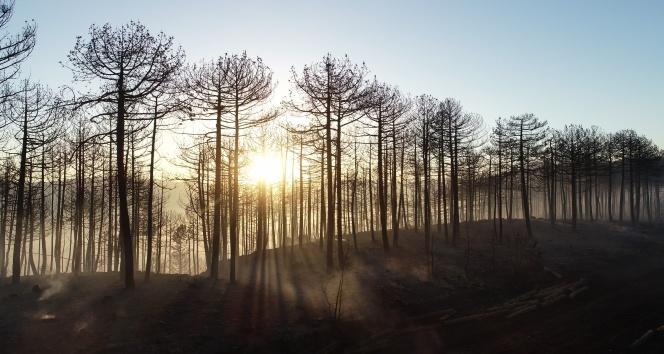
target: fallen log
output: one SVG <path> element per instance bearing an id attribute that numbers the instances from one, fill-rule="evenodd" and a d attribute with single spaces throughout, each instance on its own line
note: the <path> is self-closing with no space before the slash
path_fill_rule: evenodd
<path id="1" fill-rule="evenodd" d="M 650 329 L 647 331 L 630 345 L 630 349 L 632 349 L 632 350 L 637 348 L 647 341 L 655 332 L 653 329 Z"/>
<path id="2" fill-rule="evenodd" d="M 511 318 L 530 312 L 536 309 L 538 307 L 535 305 L 528 305 L 522 307 L 516 311 L 513 312 L 506 316 L 506 318 Z"/>
<path id="3" fill-rule="evenodd" d="M 584 286 L 582 287 L 577 289 L 571 293 L 570 292 L 569 298 L 573 299 L 579 295 L 580 294 L 588 290 L 589 288 L 588 286 Z"/>
<path id="4" fill-rule="evenodd" d="M 451 319 L 444 320 L 442 324 L 446 325 L 456 324 L 474 321 L 496 316 L 509 312 L 509 309 L 501 309 L 503 310 L 498 310 L 487 312 L 473 314 L 455 318 Z"/>
<path id="5" fill-rule="evenodd" d="M 450 318 L 452 314 L 440 319 L 445 325 L 462 323 L 503 315 L 507 318 L 512 318 L 536 310 L 536 309 L 550 306 L 566 299 L 573 299 L 590 288 L 583 277 L 575 281 L 553 285 L 545 288 L 531 290 L 505 302 L 488 308 L 482 312 L 467 315 L 455 318 Z"/>
<path id="6" fill-rule="evenodd" d="M 412 317 L 409 318 L 410 321 L 415 322 L 423 321 L 435 318 L 447 317 L 452 316 L 456 311 L 452 308 L 448 309 L 437 311 L 427 313 Z"/>
<path id="7" fill-rule="evenodd" d="M 544 271 L 545 271 L 551 274 L 557 278 L 560 279 L 564 278 L 563 277 L 560 273 L 553 270 L 545 266 L 544 268 L 543 266 Z"/>
<path id="8" fill-rule="evenodd" d="M 556 296 L 550 297 L 543 300 L 540 305 L 543 307 L 547 307 L 552 305 L 562 300 L 567 298 L 567 295 L 563 293 L 564 294 L 559 294 Z"/>

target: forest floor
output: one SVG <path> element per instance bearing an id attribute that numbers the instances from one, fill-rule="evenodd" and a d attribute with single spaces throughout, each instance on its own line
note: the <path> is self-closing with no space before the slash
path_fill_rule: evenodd
<path id="1" fill-rule="evenodd" d="M 343 274 L 339 319 L 333 315 L 342 273 L 326 274 L 324 256 L 316 244 L 294 249 L 268 251 L 262 260 L 249 255 L 238 260 L 239 282 L 229 287 L 225 279 L 212 283 L 202 276 L 155 275 L 147 285 L 137 273 L 137 289 L 124 291 L 118 274 L 101 273 L 54 277 L 26 277 L 19 286 L 0 284 L 0 352 L 17 353 L 322 353 L 579 353 L 664 352 L 664 307 L 664 228 L 658 227 L 636 228 L 614 224 L 581 224 L 575 233 L 565 224 L 552 226 L 542 221 L 534 221 L 535 242 L 525 242 L 522 222 L 505 223 L 503 241 L 495 240 L 492 222 L 480 222 L 461 230 L 462 237 L 454 247 L 445 242 L 443 233 L 435 235 L 434 278 L 430 276 L 430 258 L 425 254 L 423 234 L 404 230 L 400 231 L 400 247 L 385 254 L 379 242 L 372 242 L 368 234 L 358 235 L 358 251 L 354 251 L 352 238 L 343 243 L 349 254 Z"/>

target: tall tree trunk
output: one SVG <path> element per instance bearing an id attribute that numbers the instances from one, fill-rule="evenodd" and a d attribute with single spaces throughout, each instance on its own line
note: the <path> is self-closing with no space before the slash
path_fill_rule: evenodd
<path id="1" fill-rule="evenodd" d="M 398 199 L 397 190 L 397 150 L 396 145 L 397 135 L 395 123 L 393 119 L 392 124 L 392 154 L 391 185 L 391 191 L 390 195 L 391 203 L 391 215 L 393 243 L 393 247 L 398 247 L 399 232 L 397 208 Z"/>
<path id="2" fill-rule="evenodd" d="M 299 181 L 298 185 L 299 195 L 299 224 L 298 241 L 298 245 L 301 249 L 303 240 L 304 218 L 304 208 L 303 204 L 304 202 L 304 198 L 303 191 L 304 193 L 303 182 L 303 140 L 301 136 L 300 138 L 299 166 Z"/>
<path id="3" fill-rule="evenodd" d="M 577 224 L 577 211 L 578 207 L 577 202 L 577 183 L 576 168 L 575 163 L 576 165 L 576 159 L 575 154 L 576 153 L 572 152 L 571 161 L 571 196 L 572 218 L 572 226 L 573 230 L 576 230 Z"/>
<path id="4" fill-rule="evenodd" d="M 155 115 L 153 118 L 153 129 L 151 138 L 150 159 L 149 173 L 147 211 L 147 247 L 145 269 L 145 280 L 147 283 L 150 279 L 150 275 L 152 266 L 152 244 L 154 231 L 153 222 L 154 179 L 154 167 L 155 145 L 157 130 L 157 99 L 155 99 L 155 104 L 154 111 Z"/>
<path id="5" fill-rule="evenodd" d="M 127 192 L 127 180 L 124 157 L 125 125 L 125 106 L 124 83 L 121 75 L 118 85 L 119 92 L 118 97 L 118 115 L 116 125 L 116 158 L 117 166 L 116 171 L 118 190 L 120 232 L 120 236 L 122 243 L 124 279 L 126 288 L 131 289 L 135 287 L 134 277 L 133 247 L 131 237 L 131 229 L 128 209 Z"/>
<path id="6" fill-rule="evenodd" d="M 430 186 L 430 170 L 429 145 L 428 122 L 425 122 L 423 129 L 422 151 L 424 187 L 423 195 L 424 203 L 424 225 L 425 247 L 425 251 L 429 254 L 432 250 L 431 227 L 431 217 Z"/>
<path id="7" fill-rule="evenodd" d="M 532 239 L 533 235 L 531 224 L 530 215 L 528 193 L 528 184 L 526 178 L 526 172 L 525 161 L 526 157 L 524 151 L 523 123 L 521 123 L 519 141 L 519 158 L 520 168 L 521 190 L 522 201 L 523 215 L 525 220 L 528 237 Z"/>
<path id="8" fill-rule="evenodd" d="M 240 131 L 239 120 L 239 103 L 236 99 L 235 103 L 234 122 L 234 130 L 233 169 L 232 206 L 232 213 L 230 223 L 230 245 L 231 249 L 230 262 L 230 274 L 229 281 L 234 284 L 236 280 L 236 259 L 238 255 L 238 224 L 239 198 L 239 135 Z M 220 183 L 221 174 L 218 171 L 217 175 L 219 183 Z M 220 215 L 215 211 L 215 222 Z M 220 150 L 217 155 L 220 162 Z M 216 181 L 215 186 L 220 188 Z M 220 132 L 220 125 L 217 131 Z"/>
<path id="9" fill-rule="evenodd" d="M 115 223 L 114 206 L 114 200 L 116 200 L 113 190 L 113 177 L 112 156 L 113 152 L 112 145 L 112 139 L 109 138 L 108 175 L 108 225 L 106 258 L 106 271 L 109 272 L 113 271 L 113 264 L 115 239 L 114 228 Z"/>
<path id="10" fill-rule="evenodd" d="M 624 203 L 625 178 L 625 150 L 624 146 L 622 147 L 621 148 L 621 180 L 620 184 L 619 203 L 619 219 L 621 223 L 623 221 Z M 624 145 L 624 142 L 620 143 Z"/>
<path id="11" fill-rule="evenodd" d="M 341 162 L 341 122 L 342 118 L 339 114 L 337 118 L 336 152 L 335 160 L 336 180 L 336 193 L 337 215 L 336 223 L 337 225 L 337 253 L 339 265 L 343 268 L 344 264 L 343 243 L 342 214 L 343 216 L 342 199 L 342 185 Z"/>
<path id="12" fill-rule="evenodd" d="M 320 205 L 319 228 L 319 249 L 322 251 L 324 247 L 324 243 L 326 232 L 326 219 L 325 196 L 325 149 L 321 149 L 320 172 Z"/>
<path id="13" fill-rule="evenodd" d="M 386 174 L 384 166 L 383 137 L 384 134 L 383 129 L 382 114 L 379 110 L 378 129 L 378 141 L 377 139 L 378 150 L 377 154 L 378 158 L 378 191 L 379 213 L 379 218 L 381 233 L 381 237 L 383 245 L 384 251 L 389 251 L 389 243 L 387 233 L 387 207 L 385 179 L 384 178 Z"/>
<path id="14" fill-rule="evenodd" d="M 6 232 L 7 220 L 9 212 L 9 195 L 11 183 L 10 182 L 10 166 L 9 161 L 6 161 L 5 172 L 3 182 L 2 209 L 1 219 L 0 224 L 0 279 L 4 279 L 6 275 L 6 265 L 5 252 Z"/>
<path id="15" fill-rule="evenodd" d="M 221 205 L 221 112 L 221 106 L 217 103 L 216 112 L 215 139 L 215 167 L 214 202 L 213 232 L 212 237 L 212 246 L 210 270 L 210 278 L 214 280 L 218 279 L 219 267 L 220 239 L 221 229 L 220 231 Z M 231 249 L 230 272 L 230 281 L 235 282 L 235 253 L 234 248 L 237 237 L 237 214 L 233 204 L 231 219 Z M 235 157 L 238 151 L 237 140 L 237 122 L 236 124 L 236 130 L 234 157 L 233 163 L 237 164 L 237 157 Z M 234 179 L 233 184 L 233 203 L 236 203 L 235 193 L 237 188 L 235 183 L 236 179 Z M 237 168 L 233 172 L 235 178 L 236 178 Z"/>
<path id="16" fill-rule="evenodd" d="M 41 259 L 41 263 L 40 274 L 43 275 L 46 273 L 47 256 L 46 233 L 46 229 L 45 214 L 46 210 L 45 187 L 45 171 L 46 167 L 45 160 L 45 147 L 42 145 L 41 164 L 40 193 L 40 219 Z"/>
<path id="17" fill-rule="evenodd" d="M 327 85 L 328 89 L 326 101 L 326 123 L 325 127 L 326 131 L 326 138 L 327 190 L 327 211 L 326 224 L 327 228 L 326 233 L 326 261 L 327 271 L 331 272 L 334 266 L 333 257 L 333 239 L 334 231 L 335 209 L 334 201 L 335 202 L 332 168 L 332 158 L 331 111 L 330 73 L 330 63 L 327 66 Z"/>
<path id="18" fill-rule="evenodd" d="M 95 198 L 95 163 L 93 155 L 91 166 L 91 175 L 90 202 L 88 216 L 88 238 L 86 264 L 87 271 L 91 272 L 93 267 L 93 263 L 95 259 L 95 242 L 94 238 L 95 232 L 95 214 L 94 210 Z"/>
<path id="19" fill-rule="evenodd" d="M 33 246 L 34 240 L 34 209 L 33 205 L 34 200 L 33 189 L 33 162 L 31 157 L 30 165 L 30 169 L 28 173 L 29 177 L 28 184 L 28 193 L 27 208 L 29 219 L 28 225 L 26 225 L 26 232 L 29 236 L 29 248 L 28 253 L 29 257 L 29 265 L 33 276 L 38 274 L 37 266 L 35 265 L 34 256 Z"/>
<path id="20" fill-rule="evenodd" d="M 351 213 L 351 230 L 353 238 L 354 248 L 356 250 L 358 249 L 357 244 L 356 218 L 356 214 L 357 176 L 358 171 L 357 148 L 357 142 L 355 142 L 354 147 L 354 173 L 352 181 L 351 198 L 350 215 Z"/>
<path id="21" fill-rule="evenodd" d="M 26 172 L 26 162 L 28 142 L 28 118 L 27 95 L 24 102 L 24 116 L 22 136 L 21 150 L 19 168 L 19 177 L 17 189 L 16 218 L 16 229 L 14 239 L 14 243 L 12 269 L 12 284 L 17 284 L 20 282 L 21 270 L 21 255 L 23 226 L 24 210 L 24 196 Z"/>
<path id="22" fill-rule="evenodd" d="M 372 170 L 372 158 L 371 143 L 369 146 L 369 205 L 369 215 L 370 233 L 372 242 L 375 242 L 375 238 L 374 205 L 373 191 Z"/>

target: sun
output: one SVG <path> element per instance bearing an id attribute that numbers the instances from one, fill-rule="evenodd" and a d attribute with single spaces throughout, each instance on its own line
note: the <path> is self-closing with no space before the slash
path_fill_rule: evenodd
<path id="1" fill-rule="evenodd" d="M 247 171 L 247 176 L 250 182 L 255 184 L 260 182 L 264 182 L 270 184 L 280 181 L 283 168 L 281 158 L 276 154 L 272 152 L 256 152 L 251 154 L 249 160 L 249 165 Z"/>

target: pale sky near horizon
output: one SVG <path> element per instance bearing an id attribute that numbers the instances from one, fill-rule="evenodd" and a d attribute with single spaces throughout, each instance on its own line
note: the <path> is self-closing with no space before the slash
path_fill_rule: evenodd
<path id="1" fill-rule="evenodd" d="M 86 35 L 91 23 L 120 25 L 132 20 L 140 20 L 154 32 L 163 31 L 184 48 L 190 61 L 246 50 L 250 56 L 260 56 L 274 71 L 279 84 L 277 94 L 283 96 L 287 93 L 290 66 L 298 68 L 319 59 L 327 52 L 340 56 L 346 54 L 355 62 L 364 62 L 378 79 L 398 86 L 411 95 L 427 93 L 439 98 L 452 97 L 460 100 L 467 111 L 481 114 L 489 126 L 496 117 L 531 112 L 558 128 L 571 123 L 599 126 L 608 132 L 630 127 L 664 147 L 664 1 L 350 1 L 171 1 L 16 0 L 15 16 L 11 25 L 15 29 L 25 20 L 34 19 L 38 26 L 37 47 L 23 67 L 24 74 L 55 87 L 67 83 L 72 75 L 57 62 L 65 60 L 78 35 Z"/>

